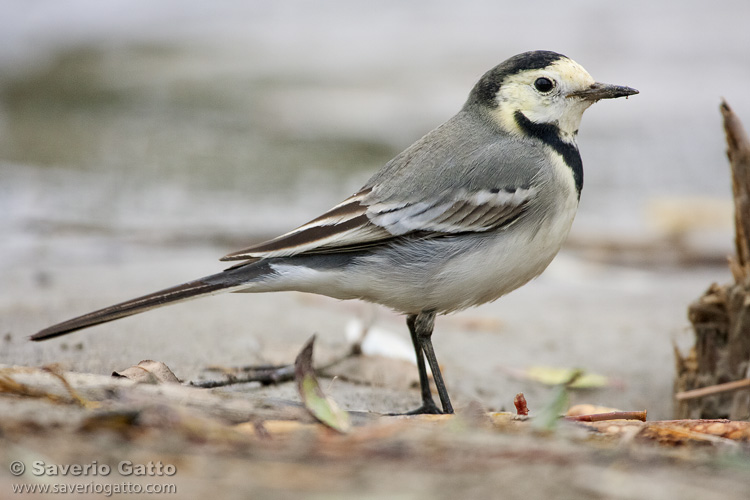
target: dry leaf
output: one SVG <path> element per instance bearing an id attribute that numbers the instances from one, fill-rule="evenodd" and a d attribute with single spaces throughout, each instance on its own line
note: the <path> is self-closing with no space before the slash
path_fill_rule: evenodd
<path id="1" fill-rule="evenodd" d="M 125 378 L 136 382 L 153 384 L 166 383 L 180 383 L 179 379 L 173 373 L 163 362 L 158 362 L 150 360 L 144 360 L 137 365 L 129 367 L 121 372 L 113 372 L 112 376 L 116 378 Z"/>
<path id="2" fill-rule="evenodd" d="M 746 442 L 750 441 L 750 422 L 726 420 L 687 419 L 683 420 L 662 421 L 652 422 L 641 432 L 640 437 L 656 440 L 662 444 L 677 445 L 692 441 L 701 442 L 719 443 L 725 440 Z"/>

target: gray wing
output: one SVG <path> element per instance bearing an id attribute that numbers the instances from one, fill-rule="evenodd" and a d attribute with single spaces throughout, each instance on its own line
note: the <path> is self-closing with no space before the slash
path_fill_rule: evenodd
<path id="1" fill-rule="evenodd" d="M 503 227 L 511 223 L 533 203 L 540 189 L 543 153 L 525 143 L 523 147 L 510 136 L 502 135 L 478 124 L 477 119 L 462 112 L 414 144 L 395 158 L 369 180 L 363 189 L 321 216 L 294 230 L 269 241 L 225 256 L 222 260 L 242 260 L 359 249 L 411 234 L 429 237 L 469 232 L 483 232 Z"/>

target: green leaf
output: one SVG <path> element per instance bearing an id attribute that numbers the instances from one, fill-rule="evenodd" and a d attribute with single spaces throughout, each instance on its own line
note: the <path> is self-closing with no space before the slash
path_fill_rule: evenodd
<path id="1" fill-rule="evenodd" d="M 315 338 L 314 334 L 300 352 L 295 361 L 295 378 L 300 396 L 303 404 L 310 414 L 323 424 L 341 433 L 347 433 L 351 428 L 349 414 L 339 408 L 335 401 L 325 394 L 319 384 L 312 364 L 313 349 Z"/>
<path id="2" fill-rule="evenodd" d="M 567 411 L 569 404 L 569 391 L 583 374 L 582 370 L 570 370 L 566 379 L 562 380 L 555 388 L 551 397 L 539 413 L 533 417 L 532 425 L 535 429 L 549 431 L 555 429 L 562 415 Z"/>
<path id="3" fill-rule="evenodd" d="M 592 389 L 606 387 L 609 383 L 609 379 L 605 376 L 594 373 L 586 372 L 570 368 L 560 368 L 544 366 L 532 366 L 525 370 L 524 375 L 529 379 L 548 385 L 555 385 L 566 384 L 569 389 Z M 574 374 L 578 374 L 572 383 L 568 382 Z"/>

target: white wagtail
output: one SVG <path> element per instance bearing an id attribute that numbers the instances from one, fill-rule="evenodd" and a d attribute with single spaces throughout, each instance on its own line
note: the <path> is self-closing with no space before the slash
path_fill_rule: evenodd
<path id="1" fill-rule="evenodd" d="M 43 340 L 180 301 L 221 292 L 305 291 L 341 299 L 360 299 L 381 304 L 407 315 L 407 323 L 417 356 L 423 406 L 412 413 L 453 413 L 431 342 L 435 316 L 493 301 L 539 275 L 556 255 L 567 236 L 577 209 L 583 183 L 583 170 L 576 139 L 583 112 L 597 100 L 638 94 L 634 88 L 597 83 L 582 66 L 560 54 L 546 50 L 517 54 L 484 74 L 473 88 L 461 111 L 413 144 L 378 171 L 358 192 L 307 224 L 271 240 L 225 256 L 222 261 L 242 261 L 225 271 L 108 307 L 44 329 L 30 339 Z M 443 408 L 439 410 L 431 395 L 424 359 L 429 363 Z"/>

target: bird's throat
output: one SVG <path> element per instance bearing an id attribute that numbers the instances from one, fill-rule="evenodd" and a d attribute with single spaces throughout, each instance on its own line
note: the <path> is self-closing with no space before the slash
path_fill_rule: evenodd
<path id="1" fill-rule="evenodd" d="M 581 157 L 575 142 L 563 138 L 562 132 L 557 125 L 550 123 L 536 123 L 527 118 L 521 111 L 515 111 L 514 116 L 516 124 L 524 135 L 537 139 L 543 142 L 560 154 L 564 162 L 572 171 L 575 183 L 577 193 L 579 200 L 583 185 L 583 166 Z"/>

